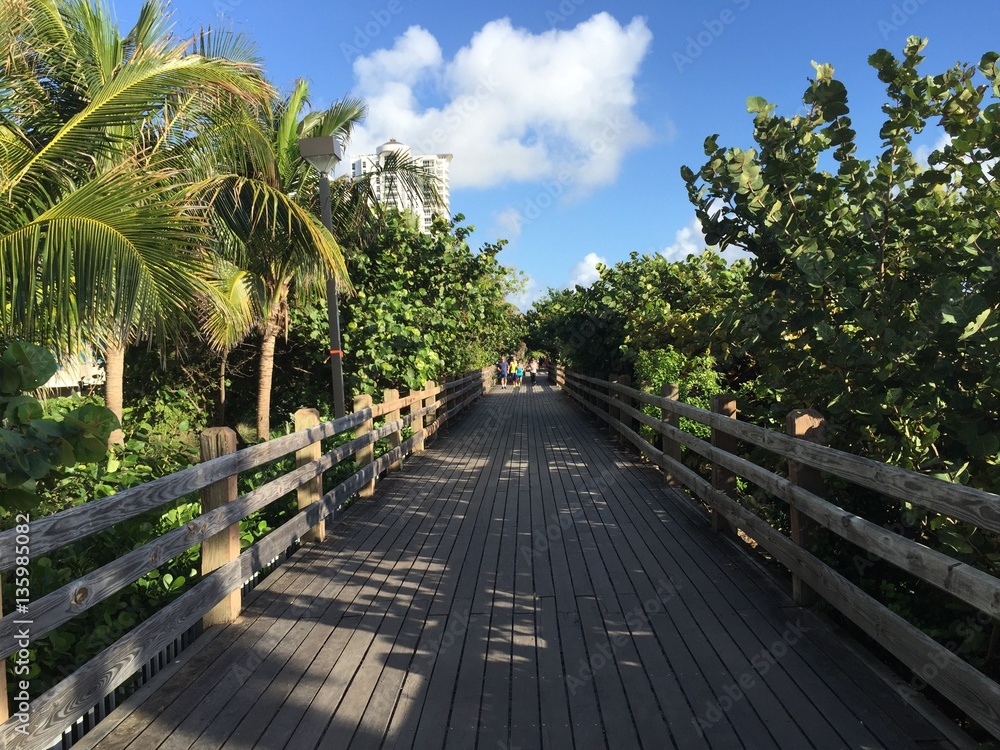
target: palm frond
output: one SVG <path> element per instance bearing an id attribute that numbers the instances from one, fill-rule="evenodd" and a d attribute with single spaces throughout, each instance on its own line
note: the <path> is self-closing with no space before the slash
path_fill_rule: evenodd
<path id="1" fill-rule="evenodd" d="M 33 217 L 25 217 L 18 227 L 0 236 L 0 308 L 8 312 L 4 322 L 8 334 L 36 338 L 52 335 L 52 331 L 68 331 L 113 318 L 123 330 L 152 331 L 165 315 L 186 316 L 186 302 L 204 291 L 205 261 L 196 253 L 198 221 L 185 210 L 187 205 L 170 182 L 170 173 L 139 170 L 133 165 L 125 164 L 78 187 L 54 200 L 50 208 Z"/>
<path id="2" fill-rule="evenodd" d="M 237 265 L 219 258 L 214 262 L 212 275 L 209 281 L 209 290 L 201 315 L 200 328 L 209 344 L 215 351 L 222 352 L 228 351 L 245 339 L 261 317 L 260 301 L 263 291 L 252 275 Z"/>
<path id="3" fill-rule="evenodd" d="M 271 279 L 270 287 L 276 287 L 287 280 L 295 279 L 299 284 L 318 284 L 332 274 L 342 290 L 351 292 L 344 257 L 337 241 L 316 216 L 275 186 L 237 174 L 219 175 L 191 186 L 189 193 L 190 199 L 211 205 L 224 224 L 247 248 L 248 269 L 260 276 Z"/>
<path id="4" fill-rule="evenodd" d="M 47 163 L 51 165 L 65 159 L 78 159 L 80 155 L 103 151 L 113 153 L 115 142 L 108 137 L 109 130 L 119 126 L 128 126 L 147 117 L 158 108 L 164 97 L 175 90 L 202 87 L 214 88 L 234 95 L 251 97 L 266 96 L 267 88 L 227 63 L 190 56 L 171 60 L 135 60 L 120 70 L 94 97 L 82 111 L 77 114 L 15 174 L 0 186 L 0 190 L 6 191 L 32 169 Z"/>

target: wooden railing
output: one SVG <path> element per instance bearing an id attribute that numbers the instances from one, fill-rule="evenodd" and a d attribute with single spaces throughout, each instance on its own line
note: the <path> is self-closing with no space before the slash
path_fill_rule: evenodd
<path id="1" fill-rule="evenodd" d="M 325 520 L 334 518 L 351 496 L 370 494 L 379 475 L 398 466 L 405 456 L 423 450 L 424 443 L 445 423 L 491 387 L 494 368 L 486 368 L 439 385 L 429 380 L 421 390 L 400 398 L 397 391 L 385 391 L 382 404 L 373 404 L 370 395 L 356 398 L 353 413 L 321 425 L 316 410 L 299 410 L 294 433 L 235 452 L 236 434 L 228 428 L 213 428 L 202 435 L 202 464 L 115 494 L 0 533 L 0 574 L 13 571 L 14 579 L 28 575 L 28 561 L 200 490 L 203 512 L 192 521 L 21 607 L 0 618 L 0 676 L 5 658 L 27 654 L 28 645 L 195 545 L 202 544 L 202 580 L 30 704 L 16 692 L 0 704 L 0 749 L 47 750 L 84 714 L 133 677 L 162 649 L 203 620 L 205 626 L 228 623 L 241 612 L 241 587 L 298 540 L 323 539 Z M 295 490 L 301 511 L 240 554 L 239 521 Z M 237 498 L 236 481 L 238 474 L 296 452 L 297 468 Z M 321 491 L 322 475 L 353 455 L 360 469 L 324 495 Z M 320 442 L 353 429 L 353 439 L 324 454 Z M 384 438 L 391 449 L 375 460 L 374 443 Z M 412 436 L 402 441 L 403 426 L 410 426 Z M 377 418 L 385 418 L 381 427 L 373 427 Z"/>
<path id="2" fill-rule="evenodd" d="M 882 559 L 953 596 L 982 613 L 986 622 L 993 624 L 1000 615 L 1000 579 L 852 513 L 824 499 L 821 471 L 877 492 L 977 526 L 992 533 L 1000 533 L 1000 497 L 826 447 L 822 443 L 823 417 L 814 411 L 800 410 L 789 414 L 787 435 L 736 420 L 736 398 L 725 394 L 712 398 L 712 412 L 676 401 L 677 386 L 667 386 L 659 397 L 634 389 L 626 382 L 614 382 L 588 377 L 553 366 L 549 378 L 639 450 L 650 461 L 704 502 L 717 529 L 741 529 L 793 574 L 793 595 L 803 604 L 815 593 L 821 596 L 925 681 L 996 737 L 1000 738 L 1000 685 L 848 580 L 809 551 L 815 528 L 822 527 L 859 547 L 872 560 Z M 791 534 L 785 535 L 737 501 L 736 476 L 754 484 L 788 504 L 791 512 Z M 788 459 L 789 477 L 779 475 L 734 454 L 739 440 Z M 712 480 L 707 480 L 680 461 L 682 447 L 712 462 Z M 676 427 L 680 416 L 711 428 L 711 441 L 703 440 Z M 639 425 L 645 425 L 660 437 L 660 449 L 639 434 Z M 661 409 L 662 418 L 651 417 L 639 408 L 643 403 Z"/>

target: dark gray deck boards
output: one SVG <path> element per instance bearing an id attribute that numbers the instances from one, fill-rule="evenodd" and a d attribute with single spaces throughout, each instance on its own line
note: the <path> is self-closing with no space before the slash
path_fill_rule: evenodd
<path id="1" fill-rule="evenodd" d="M 354 508 L 325 543 L 303 549 L 252 593 L 239 623 L 209 632 L 178 668 L 117 710 L 81 747 L 120 750 L 387 748 L 512 750 L 516 748 L 913 748 L 950 747 L 938 731 L 879 680 L 821 623 L 799 607 L 735 546 L 716 535 L 688 498 L 666 487 L 658 473 L 636 462 L 558 391 L 543 385 L 494 391 L 397 472 L 380 482 L 375 498 Z"/>

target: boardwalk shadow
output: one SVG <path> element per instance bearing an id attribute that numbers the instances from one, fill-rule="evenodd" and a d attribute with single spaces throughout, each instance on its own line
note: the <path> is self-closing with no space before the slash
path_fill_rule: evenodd
<path id="1" fill-rule="evenodd" d="M 253 593 L 239 622 L 207 633 L 173 676 L 136 704 L 97 747 L 222 748 L 406 748 L 671 747 L 903 748 L 944 738 L 879 681 L 833 636 L 735 548 L 715 535 L 689 502 L 664 485 L 660 477 L 624 454 L 549 385 L 494 391 L 420 454 L 380 482 L 374 499 L 356 505 L 324 543 L 302 549 Z"/>

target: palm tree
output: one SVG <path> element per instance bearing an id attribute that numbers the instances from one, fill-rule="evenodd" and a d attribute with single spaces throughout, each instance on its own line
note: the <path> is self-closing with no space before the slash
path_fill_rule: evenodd
<path id="1" fill-rule="evenodd" d="M 218 284 L 203 327 L 209 341 L 223 354 L 222 367 L 226 364 L 226 353 L 256 327 L 261 335 L 256 434 L 262 440 L 270 437 L 270 408 L 275 346 L 279 335 L 287 329 L 289 308 L 294 298 L 317 299 L 325 292 L 326 280 L 332 276 L 341 290 L 350 291 L 346 266 L 339 240 L 357 240 L 373 227 L 379 214 L 373 199 L 370 174 L 362 180 L 337 180 L 332 187 L 334 233 L 329 232 L 320 221 L 317 197 L 318 175 L 299 154 L 299 139 L 333 135 L 345 143 L 365 114 L 365 105 L 360 99 L 346 99 L 325 110 L 300 115 L 307 104 L 308 84 L 300 80 L 288 97 L 274 98 L 267 109 L 235 107 L 225 125 L 205 135 L 195 161 L 207 172 L 198 194 L 211 205 L 215 216 Z M 409 190 L 419 190 L 431 176 L 414 161 L 399 160 L 390 170 Z M 239 311 L 243 326 L 233 323 L 233 308 Z M 220 389 L 224 387 L 224 375 L 220 375 Z"/>
<path id="2" fill-rule="evenodd" d="M 0 204 L 0 324 L 6 336 L 57 344 L 63 350 L 72 350 L 81 339 L 89 339 L 104 350 L 107 366 L 107 404 L 121 418 L 124 345 L 139 336 L 166 336 L 173 326 L 189 318 L 192 300 L 204 293 L 208 260 L 199 249 L 205 219 L 192 209 L 180 170 L 182 142 L 220 101 L 262 102 L 271 92 L 245 45 L 234 39 L 227 45 L 202 37 L 196 47 L 169 34 L 164 6 L 157 0 L 146 0 L 134 27 L 123 37 L 105 5 L 87 0 L 0 0 L 0 187 L 7 200 Z"/>

